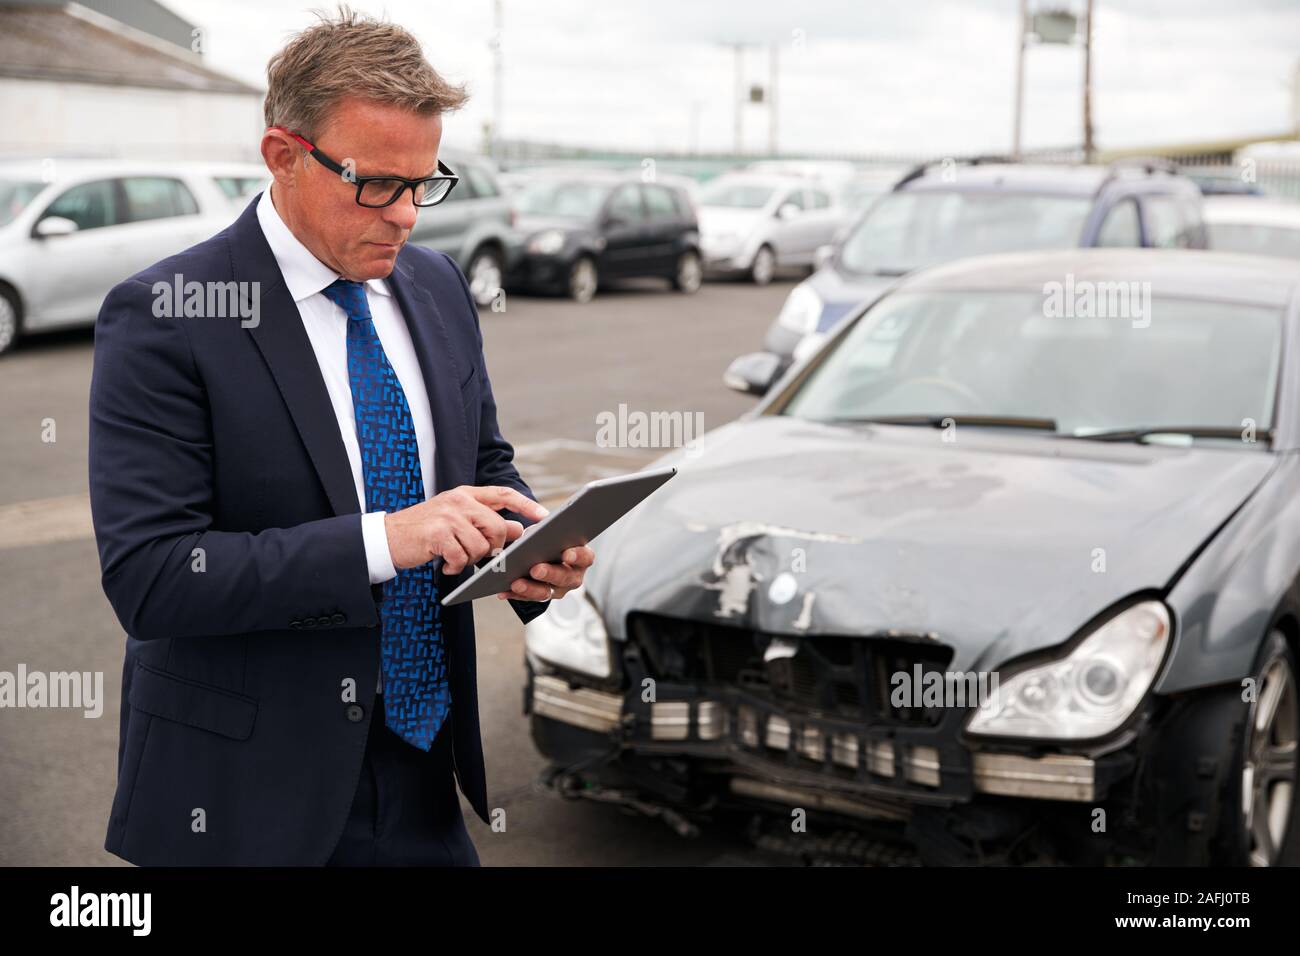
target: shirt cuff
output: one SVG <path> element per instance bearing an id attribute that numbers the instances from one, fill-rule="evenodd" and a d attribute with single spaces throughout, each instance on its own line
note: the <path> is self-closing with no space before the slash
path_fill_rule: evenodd
<path id="1" fill-rule="evenodd" d="M 362 515 L 361 523 L 370 584 L 381 584 L 396 577 L 397 572 L 392 562 L 387 540 L 385 525 L 385 512 L 370 512 Z"/>

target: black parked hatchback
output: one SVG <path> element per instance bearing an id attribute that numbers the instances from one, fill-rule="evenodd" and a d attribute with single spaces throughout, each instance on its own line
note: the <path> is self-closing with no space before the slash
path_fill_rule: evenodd
<path id="1" fill-rule="evenodd" d="M 682 187 L 619 174 L 583 173 L 570 176 L 551 176 L 526 184 L 515 197 L 518 230 L 523 238 L 523 252 L 507 278 L 507 288 L 562 293 L 578 302 L 587 303 L 606 280 L 637 277 L 663 277 L 679 291 L 693 293 L 699 288 L 702 276 L 697 217 L 690 199 Z"/>

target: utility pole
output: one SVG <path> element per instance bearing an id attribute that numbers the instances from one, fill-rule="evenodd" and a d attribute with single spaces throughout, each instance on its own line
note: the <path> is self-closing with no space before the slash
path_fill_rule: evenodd
<path id="1" fill-rule="evenodd" d="M 1083 87 L 1083 150 L 1085 163 L 1093 163 L 1095 156 L 1094 133 L 1092 111 L 1092 49 L 1094 0 L 1087 0 L 1084 29 L 1084 64 Z"/>
<path id="2" fill-rule="evenodd" d="M 493 52 L 493 108 L 491 142 L 491 156 L 495 161 L 500 162 L 503 101 L 503 0 L 494 0 L 494 31 L 491 45 Z"/>
<path id="3" fill-rule="evenodd" d="M 1028 24 L 1027 0 L 1020 0 L 1017 28 L 1017 50 L 1014 103 L 1013 136 L 1011 155 L 1012 160 L 1019 160 L 1021 153 L 1021 140 L 1025 60 Z"/>
<path id="4" fill-rule="evenodd" d="M 769 47 L 770 58 L 768 100 L 769 111 L 768 152 L 772 158 L 776 158 L 778 150 L 778 122 L 777 85 L 779 69 L 779 45 L 773 42 Z"/>

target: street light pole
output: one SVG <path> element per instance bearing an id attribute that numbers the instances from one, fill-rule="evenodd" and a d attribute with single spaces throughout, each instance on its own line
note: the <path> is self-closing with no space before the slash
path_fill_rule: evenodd
<path id="1" fill-rule="evenodd" d="M 1021 140 L 1026 39 L 1028 23 L 1027 0 L 1020 0 L 1018 24 L 1017 55 L 1013 128 L 1013 139 L 1011 155 L 1013 160 L 1019 160 L 1021 153 Z"/>
<path id="2" fill-rule="evenodd" d="M 1085 163 L 1093 163 L 1095 155 L 1092 109 L 1092 35 L 1094 0 L 1087 0 L 1084 30 L 1084 66 L 1083 89 L 1083 150 Z"/>

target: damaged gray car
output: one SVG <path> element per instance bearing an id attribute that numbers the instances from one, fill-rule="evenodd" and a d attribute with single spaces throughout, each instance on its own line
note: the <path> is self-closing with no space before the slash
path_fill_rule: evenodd
<path id="1" fill-rule="evenodd" d="M 679 468 L 676 479 L 600 538 L 588 582 L 526 627 L 526 710 L 552 786 L 565 795 L 614 802 L 660 817 L 685 834 L 713 820 L 741 819 L 765 839 L 862 862 L 1269 865 L 1290 860 L 1297 761 L 1297 645 L 1300 628 L 1300 279 L 1286 260 L 1180 251 L 1100 250 L 973 258 L 907 277 L 837 325 L 824 345 L 769 387 L 760 358 L 731 371 L 729 380 L 766 396 L 752 412 L 659 461 Z"/>

